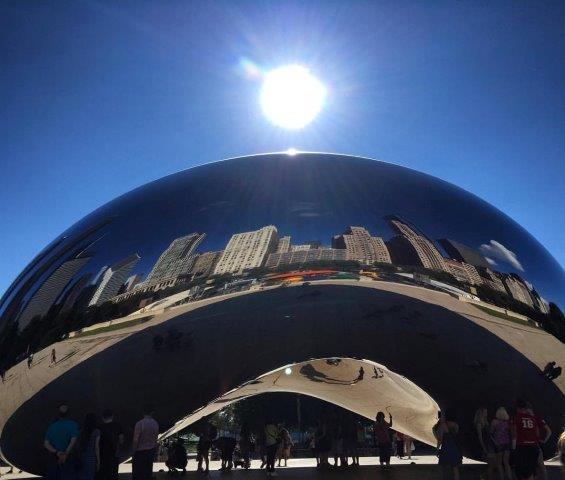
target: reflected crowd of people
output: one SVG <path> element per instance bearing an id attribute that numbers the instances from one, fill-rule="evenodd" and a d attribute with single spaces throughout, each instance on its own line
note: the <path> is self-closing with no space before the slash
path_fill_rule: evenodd
<path id="1" fill-rule="evenodd" d="M 318 419 L 305 438 L 295 444 L 291 431 L 273 418 L 268 418 L 261 427 L 251 428 L 244 424 L 236 434 L 231 430 L 219 430 L 209 418 L 199 421 L 192 430 L 198 440 L 196 447 L 197 472 L 209 474 L 211 456 L 216 454 L 221 462 L 220 471 L 229 472 L 234 468 L 250 469 L 252 458 L 261 460 L 260 468 L 265 470 L 268 476 L 276 475 L 276 467 L 286 467 L 295 447 L 312 454 L 319 469 L 329 469 L 358 467 L 360 458 L 376 447 L 381 468 L 390 468 L 391 457 L 412 460 L 416 444 L 409 435 L 394 430 L 394 421 L 391 412 L 377 412 L 371 429 L 354 414 L 344 411 L 328 410 Z M 58 407 L 56 419 L 45 432 L 44 445 L 49 457 L 47 479 L 52 480 L 117 480 L 119 463 L 131 457 L 133 480 L 152 480 L 155 460 L 163 461 L 170 475 L 186 474 L 189 457 L 185 440 L 179 436 L 158 443 L 159 426 L 151 406 L 144 408 L 142 417 L 135 425 L 130 445 L 126 446 L 124 431 L 111 410 L 105 410 L 99 415 L 88 412 L 80 425 L 70 417 L 70 409 L 65 403 Z M 542 418 L 536 414 L 528 401 L 519 399 L 512 408 L 501 406 L 491 411 L 486 407 L 478 407 L 473 420 L 474 434 L 478 451 L 486 463 L 483 477 L 487 480 L 547 480 L 547 472 L 543 461 L 542 446 L 551 437 L 551 430 Z M 439 413 L 432 432 L 437 442 L 437 455 L 444 479 L 459 480 L 463 456 L 459 440 L 462 434 L 456 410 L 448 409 Z M 565 462 L 565 434 L 562 434 L 558 445 L 558 456 Z"/>

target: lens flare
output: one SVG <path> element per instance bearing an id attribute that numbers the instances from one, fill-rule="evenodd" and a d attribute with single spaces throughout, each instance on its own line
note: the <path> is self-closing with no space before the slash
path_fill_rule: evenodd
<path id="1" fill-rule="evenodd" d="M 296 129 L 303 128 L 314 120 L 322 108 L 326 97 L 326 87 L 304 67 L 299 65 L 287 65 L 275 69 L 265 74 L 260 96 L 260 103 L 266 117 L 274 124 L 287 129 Z"/>

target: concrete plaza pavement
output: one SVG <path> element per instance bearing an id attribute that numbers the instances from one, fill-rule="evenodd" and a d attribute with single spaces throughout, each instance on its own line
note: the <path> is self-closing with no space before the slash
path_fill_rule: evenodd
<path id="1" fill-rule="evenodd" d="M 276 476 L 289 480 L 298 479 L 356 479 L 360 480 L 381 478 L 387 480 L 442 480 L 442 472 L 437 463 L 437 457 L 433 455 L 414 455 L 411 460 L 405 459 L 391 458 L 391 467 L 385 468 L 378 466 L 378 457 L 364 457 L 360 459 L 361 466 L 356 468 L 333 468 L 322 470 L 315 468 L 315 458 L 294 458 L 289 460 L 287 467 L 276 468 Z M 154 470 L 157 480 L 164 480 L 170 478 L 216 478 L 255 479 L 266 478 L 266 471 L 260 468 L 259 460 L 253 460 L 250 470 L 235 469 L 228 473 L 219 472 L 220 461 L 210 461 L 210 471 L 208 475 L 196 472 L 196 461 L 192 458 L 188 462 L 186 475 L 169 475 L 164 463 L 154 463 Z M 462 479 L 473 479 L 486 478 L 486 465 L 466 458 L 463 465 L 460 469 Z M 562 480 L 565 476 L 565 471 L 558 461 L 545 461 L 549 480 Z M 38 478 L 24 472 L 20 473 L 6 474 L 8 467 L 1 467 L 0 472 L 2 480 L 23 480 L 29 478 Z M 120 480 L 131 480 L 131 464 L 127 463 L 120 466 Z"/>

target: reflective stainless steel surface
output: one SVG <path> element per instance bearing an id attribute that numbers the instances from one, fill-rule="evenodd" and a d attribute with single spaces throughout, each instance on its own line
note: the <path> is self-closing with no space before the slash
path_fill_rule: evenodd
<path id="1" fill-rule="evenodd" d="M 86 412 L 112 408 L 129 432 L 144 403 L 154 402 L 163 432 L 171 433 L 234 400 L 266 391 L 294 391 L 322 398 L 369 417 L 386 406 L 395 416 L 398 429 L 431 444 L 430 424 L 440 408 L 454 407 L 459 411 L 465 455 L 476 457 L 471 420 L 478 406 L 512 405 L 517 396 L 526 395 L 556 434 L 560 431 L 564 404 L 564 377 L 549 381 L 539 373 L 550 360 L 565 365 L 565 322 L 559 309 L 565 302 L 565 273 L 555 260 L 520 226 L 482 200 L 441 180 L 404 168 L 367 159 L 327 154 L 274 154 L 240 158 L 196 167 L 145 185 L 101 207 L 56 238 L 27 267 L 3 296 L 0 305 L 0 361 L 5 379 L 0 385 L 0 447 L 3 458 L 29 472 L 40 473 L 44 470 L 43 434 L 61 400 L 69 403 L 74 418 L 81 419 Z"/>

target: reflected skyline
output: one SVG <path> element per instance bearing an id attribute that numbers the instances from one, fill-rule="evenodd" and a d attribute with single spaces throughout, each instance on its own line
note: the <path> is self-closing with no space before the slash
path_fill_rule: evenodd
<path id="1" fill-rule="evenodd" d="M 9 400 L 0 411 L 2 455 L 40 472 L 40 460 L 18 447 L 23 425 L 40 428 L 46 412 L 38 408 L 63 394 L 80 414 L 100 409 L 107 402 L 115 401 L 130 427 L 135 412 L 126 410 L 140 393 L 159 404 L 169 426 L 212 401 L 264 372 L 300 360 L 362 356 L 412 380 L 442 406 L 459 402 L 460 388 L 450 384 L 472 385 L 477 399 L 508 403 L 527 386 L 536 385 L 552 426 L 560 420 L 564 385 L 561 378 L 552 382 L 539 373 L 551 359 L 562 365 L 565 321 L 561 312 L 564 271 L 526 231 L 485 202 L 443 181 L 400 167 L 366 159 L 323 154 L 251 156 L 198 167 L 152 182 L 106 204 L 67 230 L 32 261 L 0 301 L 0 365 L 6 372 L 6 383 L 0 385 Z M 175 395 L 178 377 L 197 378 L 200 383 L 188 397 Z M 84 378 L 97 378 L 95 397 L 84 395 Z M 346 378 L 373 379 L 368 369 L 359 377 L 358 364 Z M 463 407 L 468 414 L 477 404 L 471 394 Z M 48 364 L 50 349 L 56 349 L 59 362 Z M 503 393 L 492 390 L 494 380 L 501 384 Z"/>
<path id="2" fill-rule="evenodd" d="M 259 280 L 273 273 L 319 266 L 337 271 L 372 270 L 388 281 L 410 281 L 505 308 L 542 323 L 551 302 L 559 303 L 559 285 L 563 283 L 563 271 L 527 233 L 488 204 L 445 182 L 401 167 L 370 160 L 335 155 L 301 154 L 292 157 L 273 154 L 226 161 L 190 169 L 141 187 L 105 205 L 72 227 L 41 254 L 28 272 L 7 293 L 0 306 L 3 324 L 16 321 L 20 332 L 32 321 L 47 317 L 60 324 L 60 315 L 75 315 L 74 321 L 64 320 L 63 334 L 104 320 L 124 316 L 166 296 L 194 287 L 193 299 L 207 290 L 206 295 L 243 287 L 229 278 L 216 281 L 216 277 L 258 275 Z M 107 303 L 116 304 L 129 301 L 118 308 L 100 307 Z M 212 277 L 213 288 L 200 287 Z"/>

